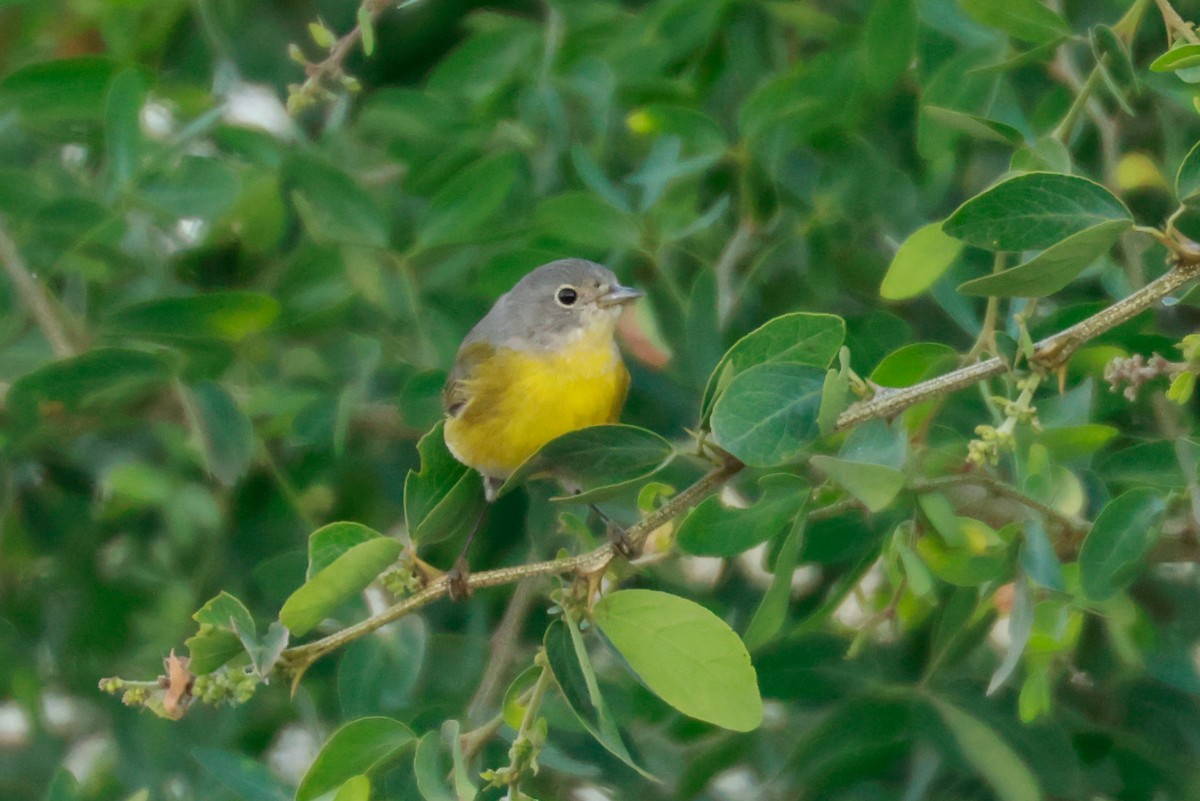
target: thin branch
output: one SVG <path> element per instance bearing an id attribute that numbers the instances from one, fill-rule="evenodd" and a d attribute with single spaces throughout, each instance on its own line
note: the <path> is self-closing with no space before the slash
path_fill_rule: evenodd
<path id="1" fill-rule="evenodd" d="M 1180 259 L 1171 270 L 1130 295 L 1084 320 L 1035 344 L 1032 362 L 1037 369 L 1052 372 L 1065 364 L 1080 347 L 1090 340 L 1141 313 L 1180 287 L 1200 277 L 1200 251 L 1194 243 L 1174 243 Z M 965 388 L 985 379 L 1003 374 L 1009 367 L 1001 358 L 995 357 L 908 387 L 877 392 L 872 398 L 854 403 L 838 417 L 836 430 L 845 430 L 872 419 L 890 419 L 917 403 Z"/>
<path id="2" fill-rule="evenodd" d="M 292 95 L 296 97 L 315 97 L 321 90 L 327 81 L 338 81 L 346 75 L 344 63 L 351 51 L 362 41 L 363 33 L 361 24 L 356 24 L 353 28 L 334 42 L 330 47 L 327 56 L 320 61 L 305 64 L 306 78 L 303 84 L 296 88 Z M 363 4 L 373 24 L 389 4 L 389 0 L 366 0 Z"/>
<path id="3" fill-rule="evenodd" d="M 1193 24 L 1186 21 L 1180 16 L 1167 0 L 1156 0 L 1159 9 L 1167 29 L 1169 42 L 1175 38 L 1172 34 L 1177 34 L 1191 43 L 1200 43 L 1200 39 L 1196 35 Z"/>
<path id="4" fill-rule="evenodd" d="M 1024 494 L 1014 487 L 1000 480 L 982 473 L 966 473 L 914 481 L 909 485 L 915 492 L 926 492 L 950 486 L 972 485 L 986 489 L 991 494 L 1015 501 L 1038 513 L 1045 518 L 1057 524 L 1071 535 L 1072 540 L 1081 539 L 1091 526 L 1087 521 L 1073 515 L 1066 514 Z"/>
<path id="5" fill-rule="evenodd" d="M 56 357 L 65 358 L 75 355 L 76 350 L 50 298 L 42 286 L 32 275 L 3 224 L 0 222 L 0 258 L 22 301 L 49 342 Z"/>
<path id="6" fill-rule="evenodd" d="M 447 595 L 449 591 L 449 580 L 444 576 L 431 582 L 428 586 L 379 613 L 317 641 L 286 649 L 281 656 L 280 665 L 293 672 L 293 682 L 297 681 L 310 664 L 317 659 L 400 618 L 412 613 Z M 513 583 L 532 576 L 578 573 L 594 573 L 604 569 L 619 555 L 612 544 L 607 544 L 580 555 L 469 574 L 467 585 L 473 590 Z M 726 457 L 724 462 L 629 528 L 625 534 L 635 548 L 643 542 L 649 534 L 665 523 L 688 510 L 743 469 L 745 465 L 731 457 Z"/>

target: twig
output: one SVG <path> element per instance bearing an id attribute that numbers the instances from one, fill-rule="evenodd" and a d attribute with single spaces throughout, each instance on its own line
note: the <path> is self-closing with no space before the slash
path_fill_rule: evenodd
<path id="1" fill-rule="evenodd" d="M 331 45 L 327 56 L 320 61 L 305 64 L 306 80 L 298 87 L 294 87 L 295 91 L 290 93 L 292 97 L 315 98 L 328 79 L 337 80 L 345 76 L 344 62 L 353 48 L 362 41 L 363 33 L 361 24 L 356 24 L 351 30 L 339 38 Z M 366 8 L 372 24 L 389 5 L 389 0 L 365 0 L 362 7 Z"/>
<path id="2" fill-rule="evenodd" d="M 295 682 L 315 660 L 391 622 L 414 612 L 447 595 L 449 591 L 449 580 L 443 575 L 421 590 L 379 613 L 317 641 L 286 649 L 281 656 L 279 664 L 292 672 Z M 607 567 L 618 555 L 612 544 L 606 544 L 584 554 L 470 574 L 466 582 L 472 590 L 509 584 L 532 576 L 577 573 L 593 573 Z M 724 462 L 629 528 L 626 533 L 631 545 L 640 545 L 649 534 L 668 521 L 688 510 L 743 469 L 745 465 L 731 457 L 726 457 Z"/>
<path id="3" fill-rule="evenodd" d="M 1071 535 L 1072 539 L 1081 539 L 1091 526 L 1087 521 L 1072 515 L 1068 515 L 1024 494 L 1014 487 L 1000 480 L 982 473 L 965 473 L 961 474 L 913 481 L 910 486 L 915 492 L 927 492 L 950 486 L 972 485 L 984 488 L 990 493 L 1019 503 L 1034 511 L 1063 528 Z"/>
<path id="4" fill-rule="evenodd" d="M 1146 310 L 1178 288 L 1200 277 L 1200 250 L 1194 249 L 1194 243 L 1183 245 L 1175 244 L 1180 260 L 1171 270 L 1130 295 L 1084 320 L 1035 344 L 1032 363 L 1036 368 L 1051 372 L 1064 365 L 1083 344 Z M 927 399 L 944 395 L 972 385 L 982 380 L 1003 374 L 1009 366 L 998 356 L 907 387 L 877 392 L 875 397 L 857 402 L 842 412 L 837 421 L 836 430 L 845 430 L 872 419 L 890 419 L 910 407 Z"/>
<path id="5" fill-rule="evenodd" d="M 0 258 L 19 295 L 48 341 L 56 357 L 61 359 L 75 355 L 76 350 L 49 297 L 42 286 L 29 271 L 14 242 L 9 235 L 4 225 L 0 222 Z"/>
<path id="6" fill-rule="evenodd" d="M 1200 38 L 1198 38 L 1194 30 L 1194 26 L 1183 19 L 1176 11 L 1167 0 L 1155 0 L 1163 19 L 1167 30 L 1169 42 L 1172 38 L 1172 34 L 1178 34 L 1191 43 L 1200 43 Z"/>

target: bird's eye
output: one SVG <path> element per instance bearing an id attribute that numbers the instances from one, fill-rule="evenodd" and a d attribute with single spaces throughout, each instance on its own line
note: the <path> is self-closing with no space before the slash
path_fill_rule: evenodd
<path id="1" fill-rule="evenodd" d="M 578 295 L 575 289 L 569 286 L 563 286 L 558 289 L 556 295 L 556 299 L 559 304 L 565 307 L 569 307 L 574 305 L 578 299 Z"/>

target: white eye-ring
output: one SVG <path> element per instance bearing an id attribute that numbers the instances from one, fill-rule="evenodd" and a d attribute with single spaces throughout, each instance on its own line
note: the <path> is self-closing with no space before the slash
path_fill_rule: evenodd
<path id="1" fill-rule="evenodd" d="M 574 287 L 567 285 L 563 285 L 556 290 L 555 299 L 558 304 L 566 308 L 574 305 L 578 299 L 578 294 Z"/>

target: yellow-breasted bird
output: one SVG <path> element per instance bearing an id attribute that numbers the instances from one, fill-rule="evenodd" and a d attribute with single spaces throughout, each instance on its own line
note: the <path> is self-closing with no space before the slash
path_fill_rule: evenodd
<path id="1" fill-rule="evenodd" d="M 580 259 L 562 259 L 535 268 L 496 301 L 488 313 L 472 328 L 461 344 L 443 392 L 445 445 L 457 460 L 481 473 L 487 499 L 493 501 L 500 486 L 527 458 L 552 439 L 575 429 L 617 421 L 630 382 L 613 334 L 623 307 L 643 295 L 641 291 L 621 285 L 611 271 L 596 263 Z M 461 596 L 467 569 L 466 553 L 475 534 L 473 530 L 452 574 Z"/>

